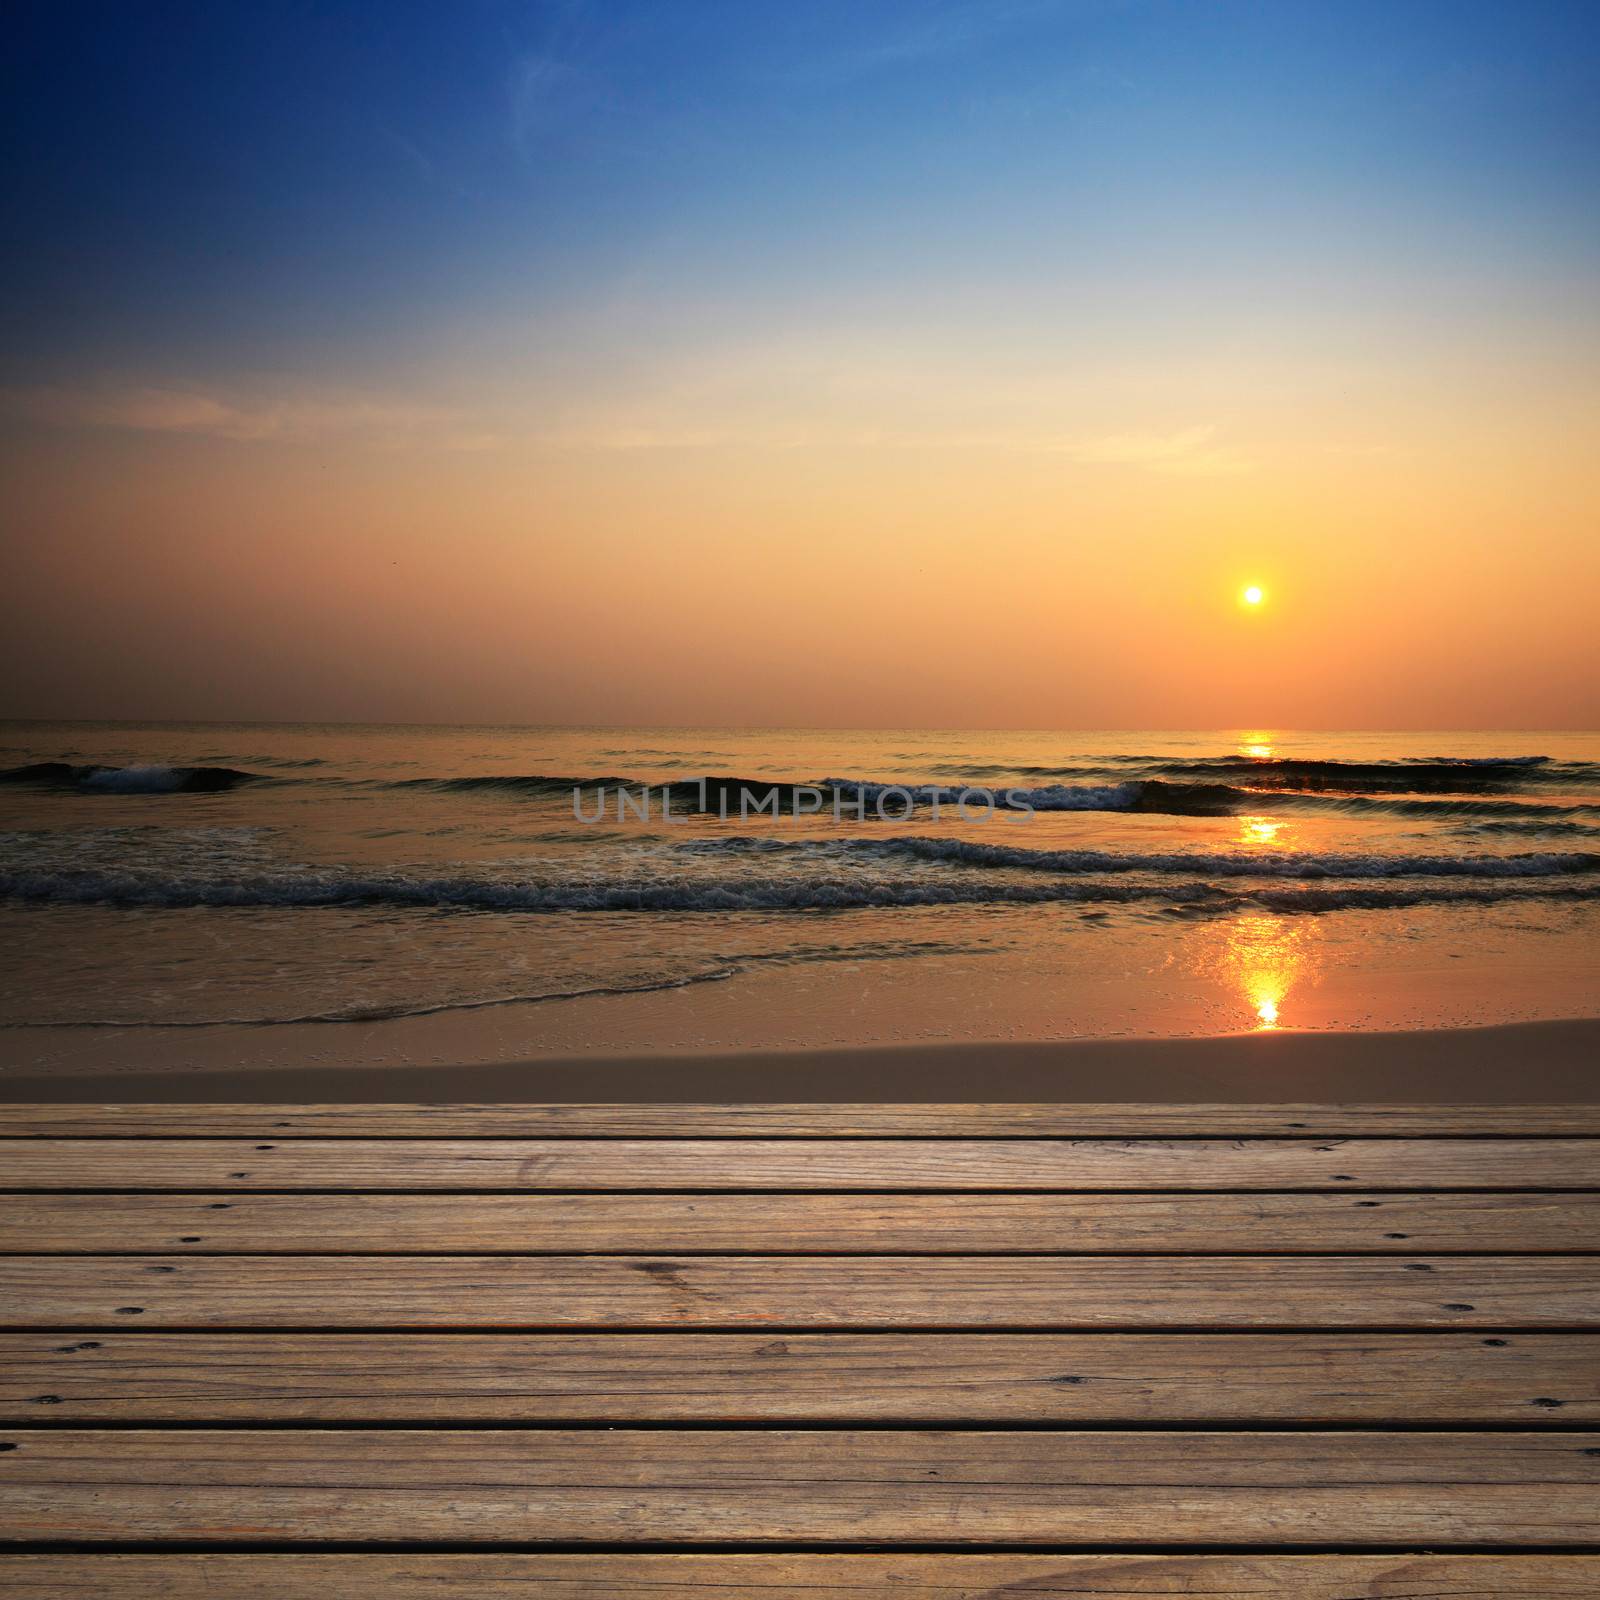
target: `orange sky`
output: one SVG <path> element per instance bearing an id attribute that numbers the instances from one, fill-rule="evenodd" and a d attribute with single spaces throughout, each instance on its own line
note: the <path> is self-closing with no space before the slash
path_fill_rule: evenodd
<path id="1" fill-rule="evenodd" d="M 27 604 L 8 624 L 6 709 L 11 714 L 881 726 L 1579 727 L 1600 724 L 1594 476 L 1573 434 L 1497 435 L 1461 408 L 1402 431 L 1373 418 L 1342 448 L 1261 426 L 1121 439 L 1094 450 L 994 437 L 964 442 L 838 438 L 648 446 L 382 444 L 146 436 L 38 436 L 8 461 L 11 516 L 37 532 L 7 546 L 7 591 Z M 1256 580 L 1269 592 L 1259 613 L 1239 607 L 1238 589 Z"/>

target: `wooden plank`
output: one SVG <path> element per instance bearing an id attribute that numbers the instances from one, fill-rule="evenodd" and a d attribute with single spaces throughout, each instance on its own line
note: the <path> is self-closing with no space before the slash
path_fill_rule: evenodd
<path id="1" fill-rule="evenodd" d="M 470 1336 L 78 1334 L 0 1334 L 0 1419 L 16 1423 L 179 1422 L 903 1422 L 1213 1424 L 1600 1423 L 1600 1335 L 1238 1335 L 657 1334 Z"/>
<path id="2" fill-rule="evenodd" d="M 1600 1326 L 1600 1269 L 1593 1257 L 1439 1257 L 1426 1260 L 1371 1257 L 891 1257 L 411 1256 L 31 1257 L 0 1257 L 0 1326 L 15 1328 L 127 1326 L 170 1328 L 565 1328 L 914 1327 L 1042 1329 L 1149 1328 L 1417 1328 L 1577 1330 Z"/>
<path id="3" fill-rule="evenodd" d="M 349 1554 L 35 1555 L 0 1557 L 0 1584 L 18 1600 L 293 1600 L 606 1600 L 620 1595 L 662 1600 L 996 1600 L 1007 1594 L 1041 1600 L 1172 1600 L 1172 1596 L 1312 1600 L 1587 1600 L 1600 1592 L 1600 1558 L 1581 1555 L 1191 1555 L 765 1554 L 745 1555 L 595 1554 Z"/>
<path id="4" fill-rule="evenodd" d="M 535 1104 L 385 1105 L 165 1104 L 77 1105 L 51 1102 L 0 1105 L 0 1138 L 134 1136 L 546 1138 L 563 1137 L 961 1137 L 1068 1137 L 1418 1135 L 1600 1136 L 1600 1105 L 1558 1104 L 1173 1105 L 1168 1103 L 796 1104 Z"/>
<path id="5" fill-rule="evenodd" d="M 1583 1139 L 1189 1140 L 393 1140 L 0 1140 L 0 1190 L 319 1190 L 323 1191 L 532 1190 L 1153 1190 L 1591 1189 L 1600 1173 L 1600 1141 Z"/>
<path id="6" fill-rule="evenodd" d="M 783 1542 L 1115 1545 L 1119 1543 L 1361 1545 L 1581 1545 L 1594 1541 L 1600 1493 L 1600 1433 L 989 1432 L 661 1430 L 45 1430 L 14 1430 L 0 1456 L 0 1539 L 72 1541 L 478 1541 Z"/>
<path id="7" fill-rule="evenodd" d="M 308 1195 L 213 1193 L 184 1195 L 22 1194 L 0 1199 L 0 1252 L 126 1253 L 527 1252 L 718 1252 L 1007 1253 L 1028 1252 L 1396 1253 L 1575 1252 L 1600 1249 L 1600 1194 L 1443 1193 L 1439 1194 L 1017 1194 L 889 1195 L 819 1194 Z"/>

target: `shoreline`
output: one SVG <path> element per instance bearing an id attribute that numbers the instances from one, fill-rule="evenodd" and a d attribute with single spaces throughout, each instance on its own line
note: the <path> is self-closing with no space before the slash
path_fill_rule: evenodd
<path id="1" fill-rule="evenodd" d="M 1269 1032 L 1201 1037 L 894 1044 L 837 1048 L 666 1052 L 554 1057 L 469 1064 L 244 1066 L 0 1073 L 0 1103 L 480 1103 L 655 1102 L 788 1103 L 1095 1102 L 1463 1104 L 1600 1103 L 1600 1018 L 1394 1032 Z"/>

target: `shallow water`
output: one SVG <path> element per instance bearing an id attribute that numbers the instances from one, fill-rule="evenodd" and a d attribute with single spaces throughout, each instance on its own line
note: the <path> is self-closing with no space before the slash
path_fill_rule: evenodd
<path id="1" fill-rule="evenodd" d="M 603 1038 L 606 997 L 683 990 L 672 1028 L 716 1046 L 763 1040 L 774 1011 L 793 1013 L 797 1042 L 902 1037 L 919 1014 L 943 1037 L 1027 1037 L 1279 1027 L 1390 1027 L 1594 1014 L 1600 994 L 1600 736 L 1551 734 L 1279 735 L 1266 730 L 1180 734 L 528 729 L 10 723 L 0 730 L 0 916 L 7 949 L 0 1024 L 157 1026 L 374 1019 L 567 998 L 577 1006 L 529 1008 L 529 1052 Z M 740 816 L 739 788 L 699 780 L 736 778 L 780 814 Z"/>

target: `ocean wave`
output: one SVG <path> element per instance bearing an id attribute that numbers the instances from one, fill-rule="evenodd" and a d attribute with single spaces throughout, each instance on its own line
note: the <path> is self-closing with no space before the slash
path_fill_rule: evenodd
<path id="1" fill-rule="evenodd" d="M 1328 811 L 1349 816 L 1373 815 L 1407 817 L 1425 821 L 1477 818 L 1522 819 L 1547 822 L 1576 817 L 1600 817 L 1600 804 L 1585 801 L 1569 802 L 1455 796 L 1436 798 L 1350 794 L 1280 792 L 1244 796 L 1250 803 L 1239 808 L 1242 813 L 1258 812 L 1264 808 L 1274 810 Z"/>
<path id="2" fill-rule="evenodd" d="M 635 780 L 614 775 L 594 776 L 516 775 L 507 774 L 412 778 L 380 781 L 381 786 L 413 790 L 419 789 L 442 793 L 460 793 L 501 792 L 509 794 L 540 795 L 568 793 L 575 789 L 635 787 Z"/>
<path id="3" fill-rule="evenodd" d="M 1583 836 L 1592 838 L 1600 834 L 1600 827 L 1590 823 L 1541 817 L 1532 819 L 1516 818 L 1493 818 L 1464 822 L 1448 831 L 1457 836 L 1471 837 L 1487 833 L 1502 833 L 1525 837 L 1536 837 L 1556 835 L 1568 837 Z"/>
<path id="4" fill-rule="evenodd" d="M 1255 905 L 1285 912 L 1489 903 L 1513 899 L 1600 901 L 1600 882 L 1547 879 L 1322 886 L 1271 884 L 1228 888 L 1202 881 L 1170 885 L 1057 877 L 1031 879 L 970 873 L 943 879 L 882 879 L 830 874 L 722 879 L 500 881 L 459 877 L 421 877 L 308 870 L 227 880 L 84 871 L 0 873 L 0 898 L 29 903 L 154 908 L 294 908 L 383 907 L 516 913 L 633 912 L 725 913 L 1053 903 L 1150 905 L 1189 913 Z"/>
<path id="5" fill-rule="evenodd" d="M 988 789 L 1000 810 L 1129 812 L 1192 817 L 1250 815 L 1263 809 L 1329 811 L 1352 815 L 1374 813 L 1432 819 L 1485 816 L 1509 816 L 1548 820 L 1573 815 L 1600 816 L 1600 805 L 1467 797 L 1428 799 L 1404 796 L 1285 791 L 1269 794 L 1223 783 L 1177 783 L 1156 779 L 1133 779 L 1113 785 L 1053 785 Z M 937 785 L 893 785 L 875 781 L 832 778 L 819 781 L 817 787 L 853 795 L 858 791 L 870 809 L 884 796 L 891 817 L 899 817 L 898 794 L 909 793 L 919 805 L 956 805 L 962 794 L 976 791 Z M 973 798 L 968 809 L 981 811 L 982 801 Z"/>
<path id="6" fill-rule="evenodd" d="M 986 809 L 985 795 L 991 796 L 996 807 L 1012 810 L 1087 811 L 1122 811 L 1136 809 L 1149 784 L 1138 782 L 1086 785 L 1050 785 L 1037 787 L 965 786 L 898 784 L 851 778 L 827 777 L 807 786 L 850 799 L 859 798 L 866 806 L 876 808 L 881 800 L 889 809 L 889 816 L 898 816 L 900 796 L 909 794 L 917 805 L 957 806 L 965 795 L 974 813 Z"/>
<path id="7" fill-rule="evenodd" d="M 587 815 L 606 797 L 605 813 L 615 815 L 619 789 L 633 802 L 648 788 L 652 810 L 658 810 L 666 793 L 676 813 L 741 815 L 741 796 L 748 792 L 750 812 L 774 799 L 782 814 L 793 815 L 798 804 L 814 808 L 816 793 L 823 794 L 822 812 L 832 811 L 836 797 L 845 820 L 854 821 L 857 800 L 864 808 L 863 821 L 900 820 L 908 794 L 917 807 L 957 807 L 965 795 L 974 814 L 987 808 L 986 794 L 998 810 L 1049 812 L 1122 812 L 1197 817 L 1251 814 L 1269 805 L 1274 809 L 1327 810 L 1421 817 L 1522 816 L 1545 821 L 1567 813 L 1600 816 L 1600 805 L 1467 797 L 1428 799 L 1393 793 L 1372 795 L 1341 791 L 1254 790 L 1228 783 L 1137 778 L 1111 783 L 1022 785 L 917 783 L 831 776 L 800 782 L 714 775 L 653 785 L 617 775 L 554 775 L 528 774 L 413 778 L 379 781 L 380 786 L 445 793 L 496 793 L 533 798 L 567 798 L 577 791 Z"/>
<path id="8" fill-rule="evenodd" d="M 890 817 L 899 817 L 899 796 L 909 794 L 918 805 L 958 806 L 964 795 L 973 814 L 986 809 L 985 795 L 991 796 L 996 809 L 1019 811 L 1147 812 L 1185 816 L 1229 815 L 1260 808 L 1261 797 L 1224 784 L 1172 783 L 1154 779 L 1132 780 L 1112 784 L 1013 786 L 898 785 L 875 781 L 832 777 L 820 780 L 813 786 L 851 798 L 858 796 L 874 810 L 882 799 Z"/>
<path id="9" fill-rule="evenodd" d="M 1007 769 L 1027 778 L 1081 778 L 1111 771 L 1141 777 L 1175 780 L 1195 779 L 1236 784 L 1260 790 L 1294 789 L 1341 793 L 1510 793 L 1531 787 L 1592 786 L 1600 782 L 1600 766 L 1588 762 L 1559 760 L 1545 755 L 1493 757 L 1435 756 L 1366 761 L 1338 758 L 1269 757 L 1238 754 L 1189 757 L 1152 754 L 1123 754 L 1084 758 L 1070 765 L 1024 765 Z"/>
<path id="10" fill-rule="evenodd" d="M 1178 761 L 1154 757 L 1109 758 L 1129 765 L 1120 781 L 1030 783 L 995 775 L 1007 769 L 981 766 L 967 776 L 984 782 L 890 782 L 883 779 L 829 776 L 803 782 L 715 775 L 648 785 L 620 774 L 482 774 L 393 778 L 340 777 L 324 774 L 271 775 L 227 765 L 30 763 L 0 771 L 0 783 L 74 793 L 163 794 L 221 792 L 246 784 L 296 784 L 566 801 L 576 792 L 589 816 L 601 793 L 614 813 L 619 790 L 634 802 L 647 787 L 655 810 L 666 793 L 676 813 L 739 815 L 743 794 L 792 815 L 797 807 L 813 808 L 819 791 L 825 813 L 838 807 L 846 820 L 876 821 L 901 819 L 908 794 L 917 808 L 967 805 L 971 813 L 993 807 L 1014 812 L 1126 812 L 1201 818 L 1289 810 L 1401 816 L 1430 820 L 1483 817 L 1551 824 L 1570 817 L 1600 818 L 1595 798 L 1561 799 L 1551 786 L 1521 799 L 1507 793 L 1518 786 L 1507 774 L 1541 774 L 1539 781 L 1569 784 L 1588 773 L 1600 791 L 1600 767 L 1539 756 L 1494 758 L 1446 758 L 1371 763 L 1232 757 Z M 318 762 L 278 760 L 274 768 L 310 768 Z M 1049 776 L 1049 769 L 1031 768 L 1024 777 Z M 1093 775 L 1093 769 L 1060 769 L 1075 776 Z"/>
<path id="11" fill-rule="evenodd" d="M 1600 873 L 1600 852 L 1529 852 L 1451 856 L 1331 852 L 1121 853 L 1092 850 L 1039 850 L 956 839 L 914 835 L 887 839 L 820 841 L 784 841 L 759 836 L 689 841 L 677 847 L 679 852 L 706 855 L 796 851 L 946 863 L 962 867 L 1038 871 L 1062 875 L 1141 872 L 1204 877 L 1265 877 L 1297 879 L 1430 877 L 1530 878 L 1567 877 Z"/>
<path id="12" fill-rule="evenodd" d="M 180 766 L 161 764 L 146 764 L 125 766 L 77 765 L 54 761 L 33 763 L 0 771 L 0 783 L 82 792 L 128 794 L 201 793 L 226 791 L 246 783 L 263 783 L 273 781 L 262 775 L 226 766 Z"/>
<path id="13" fill-rule="evenodd" d="M 853 802 L 860 800 L 866 808 L 865 821 L 874 820 L 881 800 L 890 818 L 899 819 L 908 794 L 917 806 L 957 806 L 966 795 L 971 810 L 985 809 L 987 794 L 997 809 L 1048 812 L 1125 812 L 1197 817 L 1251 814 L 1267 807 L 1438 818 L 1483 815 L 1547 819 L 1567 813 L 1600 816 L 1600 804 L 1534 799 L 1494 798 L 1490 787 L 1467 793 L 1465 785 L 1441 785 L 1435 798 L 1416 793 L 1424 784 L 1374 785 L 1376 793 L 1334 783 L 1297 788 L 1286 782 L 1257 787 L 1213 780 L 1131 777 L 1115 782 L 1029 784 L 1003 781 L 956 783 L 899 782 L 832 775 L 801 782 L 710 775 L 650 787 L 657 797 L 664 786 L 678 810 L 738 814 L 741 794 L 749 792 L 751 808 L 775 795 L 780 809 L 791 814 L 801 793 L 812 803 L 816 790 L 824 795 L 824 809 L 831 809 L 836 796 L 853 821 Z M 501 788 L 553 794 L 582 790 L 586 806 L 597 790 L 642 789 L 636 780 L 611 776 L 405 780 L 442 789 Z M 988 776 L 992 768 L 970 776 Z"/>
<path id="14" fill-rule="evenodd" d="M 1580 776 L 1542 756 L 1491 758 L 1439 757 L 1376 761 L 1234 756 L 1160 762 L 1158 770 L 1165 775 L 1183 778 L 1220 779 L 1258 789 L 1282 789 L 1355 793 L 1491 793 L 1517 791 L 1531 784 Z M 1584 765 L 1581 776 L 1593 778 L 1594 770 Z"/>
<path id="15" fill-rule="evenodd" d="M 250 754 L 233 759 L 241 759 L 257 765 L 289 770 L 307 769 L 329 765 L 327 758 L 317 757 L 295 758 L 256 754 Z M 222 764 L 227 758 L 220 756 L 206 758 Z"/>

